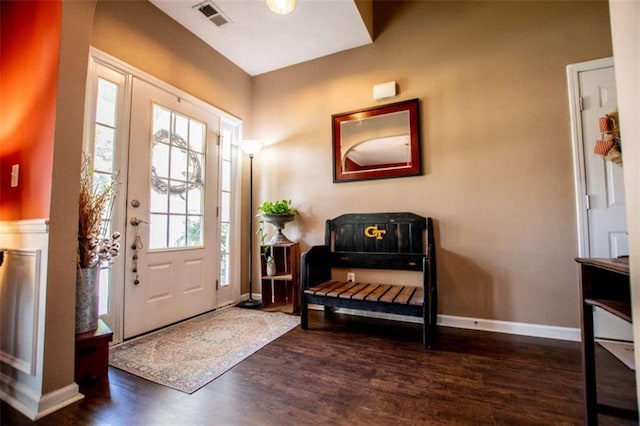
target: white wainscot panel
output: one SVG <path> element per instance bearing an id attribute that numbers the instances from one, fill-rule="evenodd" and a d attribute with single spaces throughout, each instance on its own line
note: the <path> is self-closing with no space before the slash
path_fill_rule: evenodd
<path id="1" fill-rule="evenodd" d="M 32 376 L 36 376 L 38 331 L 38 312 L 40 288 L 41 249 L 9 249 L 5 251 L 3 266 L 0 269 L 0 360 L 14 368 Z"/>

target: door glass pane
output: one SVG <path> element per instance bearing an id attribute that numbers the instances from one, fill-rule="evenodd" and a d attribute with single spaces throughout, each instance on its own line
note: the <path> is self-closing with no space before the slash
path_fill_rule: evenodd
<path id="1" fill-rule="evenodd" d="M 230 169 L 231 165 L 229 161 L 222 161 L 221 180 L 221 189 L 226 192 L 230 192 L 231 186 L 231 176 Z"/>
<path id="2" fill-rule="evenodd" d="M 158 142 L 153 145 L 152 160 L 152 172 L 159 177 L 163 178 L 167 178 L 169 175 L 169 145 L 162 143 L 160 138 L 156 138 L 155 141 Z"/>
<path id="3" fill-rule="evenodd" d="M 167 215 L 161 214 L 150 214 L 150 237 L 149 249 L 167 248 L 167 230 L 168 226 L 167 219 Z"/>
<path id="4" fill-rule="evenodd" d="M 184 214 L 186 209 L 186 205 L 185 194 L 175 193 L 170 193 L 169 198 L 170 196 L 170 210 L 169 208 L 170 213 Z"/>
<path id="5" fill-rule="evenodd" d="M 202 122 L 159 105 L 154 105 L 154 123 L 151 156 L 151 188 L 150 201 L 152 221 L 150 236 L 150 248 L 154 249 L 203 246 L 204 174 L 206 124 Z"/>
<path id="6" fill-rule="evenodd" d="M 187 246 L 198 246 L 202 245 L 202 234 L 201 230 L 202 226 L 202 217 L 196 216 L 188 216 L 187 237 Z"/>
<path id="7" fill-rule="evenodd" d="M 190 120 L 189 141 L 189 146 L 190 150 L 200 153 L 204 153 L 205 127 L 203 123 L 198 122 L 194 120 Z"/>
<path id="8" fill-rule="evenodd" d="M 93 180 L 94 187 L 101 188 L 111 184 L 115 172 L 114 168 L 116 139 L 116 134 L 119 88 L 118 84 L 100 77 L 97 79 L 96 108 L 94 127 L 93 150 L 93 167 L 94 171 Z M 109 298 L 110 270 L 108 265 L 100 265 L 98 315 L 106 315 L 109 311 Z M 103 238 L 112 235 L 112 229 L 111 206 L 107 206 L 102 217 L 100 234 Z"/>
<path id="9" fill-rule="evenodd" d="M 188 210 L 188 214 L 203 214 L 203 203 L 202 187 L 196 187 L 196 188 L 190 189 L 187 194 Z"/>
<path id="10" fill-rule="evenodd" d="M 113 173 L 114 146 L 115 130 L 113 127 L 108 127 L 100 124 L 96 124 L 95 130 L 94 169 L 111 173 Z"/>
<path id="11" fill-rule="evenodd" d="M 150 211 L 167 211 L 168 205 L 168 193 L 163 193 L 155 191 L 151 191 L 150 207 Z"/>
<path id="12" fill-rule="evenodd" d="M 230 264 L 231 259 L 230 252 L 230 235 L 232 215 L 232 194 L 231 190 L 232 175 L 231 150 L 233 134 L 228 128 L 222 128 L 220 147 L 220 174 L 219 176 L 221 184 L 220 199 L 220 239 L 221 243 L 220 254 L 221 261 L 219 283 L 222 288 L 230 285 Z"/>
<path id="13" fill-rule="evenodd" d="M 169 215 L 169 247 L 185 247 L 187 242 L 186 227 L 186 216 Z"/>
<path id="14" fill-rule="evenodd" d="M 224 191 L 221 195 L 221 219 L 222 223 L 228 223 L 230 219 L 230 193 Z"/>
<path id="15" fill-rule="evenodd" d="M 180 180 L 185 181 L 187 178 L 187 150 L 177 148 L 174 146 L 171 147 L 170 172 L 170 178 L 174 180 Z"/>
<path id="16" fill-rule="evenodd" d="M 98 81 L 98 98 L 96 108 L 96 122 L 111 127 L 115 127 L 116 123 L 116 118 L 118 89 L 118 85 L 105 79 L 99 78 Z"/>

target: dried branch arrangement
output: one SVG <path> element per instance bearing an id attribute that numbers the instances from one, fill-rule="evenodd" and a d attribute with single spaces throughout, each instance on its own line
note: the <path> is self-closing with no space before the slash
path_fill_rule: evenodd
<path id="1" fill-rule="evenodd" d="M 82 164 L 80 186 L 78 233 L 78 268 L 90 268 L 98 266 L 103 262 L 113 263 L 114 258 L 118 256 L 120 247 L 120 232 L 114 232 L 110 237 L 106 237 L 108 225 L 102 223 L 106 217 L 110 217 L 116 193 L 117 181 L 117 174 L 112 175 L 109 181 L 99 184 L 94 181 L 94 174 L 92 157 L 85 157 Z"/>

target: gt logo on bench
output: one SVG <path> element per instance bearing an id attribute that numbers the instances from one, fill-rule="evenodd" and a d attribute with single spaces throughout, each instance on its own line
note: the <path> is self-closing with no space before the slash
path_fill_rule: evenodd
<path id="1" fill-rule="evenodd" d="M 375 238 L 379 240 L 383 239 L 383 235 L 385 235 L 387 231 L 383 229 L 379 230 L 377 225 L 373 225 L 365 228 L 364 231 L 365 236 L 371 238 Z"/>

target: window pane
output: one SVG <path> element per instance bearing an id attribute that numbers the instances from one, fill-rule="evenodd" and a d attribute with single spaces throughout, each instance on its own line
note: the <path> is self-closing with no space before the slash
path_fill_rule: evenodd
<path id="1" fill-rule="evenodd" d="M 158 177 L 167 178 L 169 175 L 169 167 L 168 163 L 169 153 L 169 146 L 161 143 L 154 143 L 152 154 L 152 168 L 155 172 Z"/>
<path id="2" fill-rule="evenodd" d="M 221 226 L 220 240 L 221 248 L 221 253 L 228 253 L 229 251 L 229 246 L 228 242 L 229 234 L 229 223 L 222 223 Z"/>
<path id="3" fill-rule="evenodd" d="M 226 161 L 222 161 L 221 180 L 221 185 L 222 191 L 230 191 L 231 187 L 231 166 L 230 162 Z"/>
<path id="4" fill-rule="evenodd" d="M 164 136 L 166 144 L 168 142 L 168 131 L 170 128 L 171 121 L 170 120 L 170 111 L 163 107 L 158 105 L 154 105 L 154 113 L 153 134 L 156 134 L 159 130 L 163 130 L 167 133 Z"/>
<path id="5" fill-rule="evenodd" d="M 183 180 L 183 181 L 187 179 L 187 154 L 186 150 L 178 148 L 172 146 L 171 150 L 170 179 Z"/>
<path id="6" fill-rule="evenodd" d="M 188 205 L 187 211 L 191 214 L 203 214 L 203 204 L 202 189 L 202 185 L 192 189 L 188 191 L 187 195 Z"/>
<path id="7" fill-rule="evenodd" d="M 189 143 L 189 149 L 200 153 L 204 153 L 205 128 L 204 124 L 195 120 L 190 120 Z"/>
<path id="8" fill-rule="evenodd" d="M 182 247 L 186 246 L 187 241 L 186 230 L 186 220 L 185 216 L 170 215 L 169 220 L 169 248 Z"/>
<path id="9" fill-rule="evenodd" d="M 172 113 L 174 120 L 174 124 L 172 141 L 177 140 L 182 142 L 181 147 L 187 148 L 186 142 L 189 140 L 189 119 L 182 115 L 174 113 Z"/>
<path id="10" fill-rule="evenodd" d="M 230 220 L 230 194 L 227 192 L 223 192 L 221 195 L 220 217 L 222 222 L 229 222 Z"/>
<path id="11" fill-rule="evenodd" d="M 220 275 L 220 286 L 225 287 L 229 285 L 230 283 L 229 275 L 230 255 L 226 254 L 221 256 Z"/>
<path id="12" fill-rule="evenodd" d="M 221 155 L 224 160 L 229 161 L 230 161 L 231 155 L 231 136 L 228 132 L 224 132 L 223 135 L 222 142 Z"/>
<path id="13" fill-rule="evenodd" d="M 117 105 L 118 86 L 115 84 L 99 77 L 98 82 L 98 90 L 96 112 L 96 122 L 112 127 L 115 127 L 115 121 Z"/>
<path id="14" fill-rule="evenodd" d="M 151 194 L 150 201 L 150 212 L 166 212 L 168 208 L 168 193 L 161 193 L 155 190 L 152 190 L 150 196 Z"/>
<path id="15" fill-rule="evenodd" d="M 186 212 L 186 201 L 184 197 L 184 193 L 170 193 L 169 198 L 170 209 L 169 210 L 170 213 L 185 214 Z"/>
<path id="16" fill-rule="evenodd" d="M 202 216 L 188 216 L 187 239 L 187 246 L 202 246 Z"/>
<path id="17" fill-rule="evenodd" d="M 166 240 L 167 232 L 167 216 L 160 214 L 150 214 L 149 237 L 149 245 L 150 249 L 165 248 L 167 247 L 167 238 Z"/>
<path id="18" fill-rule="evenodd" d="M 95 132 L 94 165 L 94 169 L 106 172 L 113 173 L 114 141 L 114 135 L 115 129 L 98 124 L 96 124 Z"/>
<path id="19" fill-rule="evenodd" d="M 103 315 L 108 313 L 109 304 L 108 303 L 109 290 L 110 274 L 110 268 L 101 268 L 99 272 L 99 302 L 98 315 Z"/>
<path id="20" fill-rule="evenodd" d="M 191 152 L 190 151 L 188 161 L 188 172 L 189 170 L 188 181 L 191 182 L 198 183 L 202 183 L 204 179 L 203 173 L 204 171 L 204 155 Z"/>

